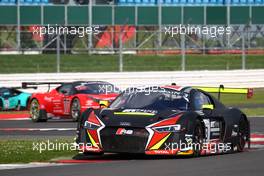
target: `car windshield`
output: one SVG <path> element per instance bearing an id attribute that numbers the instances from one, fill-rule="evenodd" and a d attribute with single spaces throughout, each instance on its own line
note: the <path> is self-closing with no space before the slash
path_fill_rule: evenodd
<path id="1" fill-rule="evenodd" d="M 187 110 L 189 102 L 188 97 L 189 94 L 184 93 L 177 91 L 169 89 L 160 88 L 156 90 L 145 89 L 145 91 L 141 92 L 137 92 L 129 93 L 125 92 L 120 95 L 110 106 L 110 108 L 117 109 L 147 109 L 161 111 L 167 109 L 183 110 Z"/>
<path id="2" fill-rule="evenodd" d="M 120 90 L 113 85 L 112 84 L 100 83 L 86 83 L 79 85 L 75 87 L 78 92 L 78 93 L 83 94 L 104 94 L 119 93 Z"/>

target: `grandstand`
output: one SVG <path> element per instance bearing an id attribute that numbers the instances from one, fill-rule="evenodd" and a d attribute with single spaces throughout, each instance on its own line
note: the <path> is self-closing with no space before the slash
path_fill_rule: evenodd
<path id="1" fill-rule="evenodd" d="M 2 5 L 17 5 L 15 4 L 20 3 L 22 5 L 51 5 L 53 4 L 48 1 L 50 0 L 19 0 L 21 1 L 13 0 L 1 0 L 0 3 Z"/>
<path id="2" fill-rule="evenodd" d="M 159 4 L 164 5 L 175 5 L 173 6 L 181 5 L 192 6 L 211 5 L 259 5 L 264 3 L 264 1 L 262 0 L 159 0 L 119 0 L 117 4 L 120 5 L 155 5 Z"/>

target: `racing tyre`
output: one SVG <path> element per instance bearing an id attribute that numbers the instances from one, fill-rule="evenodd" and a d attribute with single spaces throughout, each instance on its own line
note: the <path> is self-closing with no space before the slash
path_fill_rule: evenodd
<path id="1" fill-rule="evenodd" d="M 30 115 L 33 122 L 46 122 L 47 120 L 47 114 L 45 110 L 40 110 L 40 108 L 39 103 L 37 99 L 33 99 L 30 104 Z"/>
<path id="2" fill-rule="evenodd" d="M 3 103 L 1 99 L 0 102 L 0 111 L 3 110 Z"/>
<path id="3" fill-rule="evenodd" d="M 248 126 L 246 120 L 242 117 L 240 121 L 239 120 L 238 133 L 238 139 L 236 147 L 237 147 L 237 152 L 242 152 L 244 150 L 247 139 L 247 134 Z"/>
<path id="4" fill-rule="evenodd" d="M 80 102 L 78 98 L 74 98 L 71 104 L 71 116 L 73 120 L 73 121 L 77 122 L 75 121 L 79 121 L 81 114 L 81 107 Z"/>
<path id="5" fill-rule="evenodd" d="M 193 155 L 194 157 L 198 157 L 200 154 L 202 150 L 204 137 L 203 128 L 202 124 L 200 120 L 196 120 L 196 123 L 193 134 L 193 139 L 192 143 L 193 147 Z"/>

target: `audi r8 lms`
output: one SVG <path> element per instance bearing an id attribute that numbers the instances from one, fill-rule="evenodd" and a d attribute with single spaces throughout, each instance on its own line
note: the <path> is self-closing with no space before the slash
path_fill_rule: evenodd
<path id="1" fill-rule="evenodd" d="M 229 89 L 222 86 L 219 88 L 206 88 L 180 87 L 176 85 L 152 88 L 148 88 L 143 90 L 132 89 L 135 91 L 124 92 L 113 101 L 108 108 L 98 110 L 90 108 L 84 112 L 78 124 L 76 142 L 83 153 L 86 154 L 96 153 L 101 154 L 105 152 L 116 153 L 141 153 L 149 155 L 189 155 L 194 156 L 217 153 L 226 153 L 236 151 L 242 152 L 247 143 L 249 147 L 250 125 L 247 116 L 243 112 L 236 108 L 227 107 L 213 96 L 202 90 L 210 90 L 211 92 L 226 93 L 253 93 L 248 89 Z"/>
<path id="2" fill-rule="evenodd" d="M 119 90 L 113 85 L 107 82 L 97 81 L 96 82 L 92 81 L 88 82 L 78 81 L 77 82 L 65 83 L 21 83 L 25 88 L 29 85 L 35 85 L 48 84 L 50 87 L 50 84 L 61 84 L 60 86 L 52 90 L 45 93 L 33 93 L 30 102 L 30 114 L 33 121 L 36 122 L 46 121 L 50 117 L 62 117 L 71 118 L 76 122 L 79 118 L 81 113 L 85 111 L 88 108 L 92 108 L 97 109 L 105 105 L 114 100 L 119 93 Z"/>
<path id="3" fill-rule="evenodd" d="M 10 88 L 6 87 L 1 87 L 0 90 L 0 110 L 19 110 L 26 109 L 28 105 L 29 100 L 31 95 L 30 93 L 26 93 L 21 91 L 14 87 L 12 88 L 11 86 Z"/>

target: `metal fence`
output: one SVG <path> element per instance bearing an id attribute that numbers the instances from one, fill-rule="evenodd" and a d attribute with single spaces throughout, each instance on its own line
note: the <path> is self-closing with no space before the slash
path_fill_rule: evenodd
<path id="1" fill-rule="evenodd" d="M 79 37 L 75 34 L 66 34 L 60 35 L 61 45 L 62 50 L 70 52 L 74 51 L 79 52 L 87 50 L 92 51 L 102 50 L 114 52 L 119 51 L 119 45 L 118 38 L 121 32 L 125 35 L 130 35 L 122 44 L 124 50 L 134 51 L 147 50 L 173 50 L 182 49 L 180 40 L 184 39 L 186 49 L 202 51 L 204 53 L 209 50 L 216 49 L 239 49 L 243 48 L 241 42 L 242 34 L 245 39 L 245 48 L 254 49 L 263 49 L 264 6 L 199 6 L 166 6 L 162 5 L 150 6 L 130 6 L 108 5 L 83 5 L 79 6 L 73 5 L 29 6 L 17 4 L 16 6 L 0 6 L 0 38 L 0 50 L 6 50 L 21 51 L 32 50 L 40 51 L 55 50 L 57 34 L 47 34 L 40 36 L 33 34 L 35 26 L 49 28 L 46 26 L 57 27 L 93 27 L 98 26 L 100 31 L 98 35 L 93 33 Z M 194 27 L 213 26 L 232 27 L 232 33 L 228 35 L 211 36 L 206 34 L 201 35 L 197 34 L 185 35 L 183 38 L 178 35 L 170 36 L 166 34 L 166 27 L 176 27 L 180 25 L 190 26 Z M 112 41 L 105 41 L 105 45 L 100 44 L 103 35 L 108 36 L 108 40 L 112 39 Z M 122 26 L 128 26 L 135 27 L 131 29 L 123 28 Z M 119 29 L 114 26 L 121 26 Z M 130 34 L 125 31 L 130 30 Z"/>
<path id="2" fill-rule="evenodd" d="M 123 54 L 176 54 L 181 55 L 181 69 L 186 70 L 185 54 L 241 54 L 241 68 L 246 68 L 245 61 L 247 54 L 264 54 L 264 6 L 260 6 L 232 7 L 228 6 L 214 7 L 207 6 L 197 7 L 178 7 L 156 6 L 149 7 L 139 6 L 125 6 L 125 7 L 113 5 L 105 6 L 70 6 L 66 5 L 54 6 L 21 6 L 17 5 L 12 7 L 4 6 L 0 6 L 0 52 L 6 54 L 15 53 L 19 54 L 28 53 L 57 53 L 57 71 L 60 71 L 60 53 L 81 54 L 85 53 L 92 54 L 118 54 L 119 58 L 119 70 L 123 72 Z M 209 34 L 194 33 L 190 34 L 172 34 L 167 32 L 167 28 L 178 28 L 182 25 L 196 28 L 211 27 L 231 27 L 231 34 L 224 33 L 213 36 Z M 98 27 L 100 32 L 96 34 L 94 32 L 87 34 L 80 35 L 76 33 L 62 33 L 45 34 L 41 35 L 33 32 L 37 27 L 43 27 L 46 31 L 48 27 L 73 27 L 78 28 L 87 27 Z"/>
<path id="3" fill-rule="evenodd" d="M 259 50 L 260 51 L 264 49 L 264 29 L 260 26 L 255 26 L 250 29 L 244 26 L 234 26 L 231 35 L 218 35 L 214 37 L 207 35 L 200 35 L 194 34 L 190 35 L 186 34 L 181 37 L 181 34 L 177 34 L 173 35 L 166 33 L 163 28 L 161 32 L 157 27 L 153 26 L 154 27 L 136 27 L 131 31 L 122 31 L 123 35 L 122 46 L 125 53 L 144 53 L 144 51 L 152 51 L 154 55 L 155 53 L 164 52 L 179 54 L 182 47 L 181 40 L 185 40 L 184 46 L 188 53 L 201 54 L 209 54 L 215 51 L 221 51 L 240 52 L 243 48 L 247 51 L 252 52 Z M 86 34 L 80 37 L 78 34 L 60 34 L 60 50 L 65 53 L 87 53 L 88 50 L 92 53 L 100 53 L 100 51 L 106 53 L 118 53 L 120 44 L 119 39 L 120 35 L 120 31 L 115 31 L 114 27 L 108 26 L 99 34 L 88 35 Z M 6 27 L 0 27 L 0 51 L 24 51 L 49 52 L 56 51 L 57 46 L 56 42 L 57 34 L 49 35 L 51 34 L 41 35 L 35 34 L 30 31 L 28 26 L 24 27 L 21 27 L 20 36 L 20 45 L 18 44 L 17 33 L 17 29 L 13 26 L 9 27 L 5 26 Z M 93 43 L 89 46 L 90 37 Z M 245 41 L 243 45 L 243 37 Z M 129 35 L 127 38 L 124 36 Z"/>

